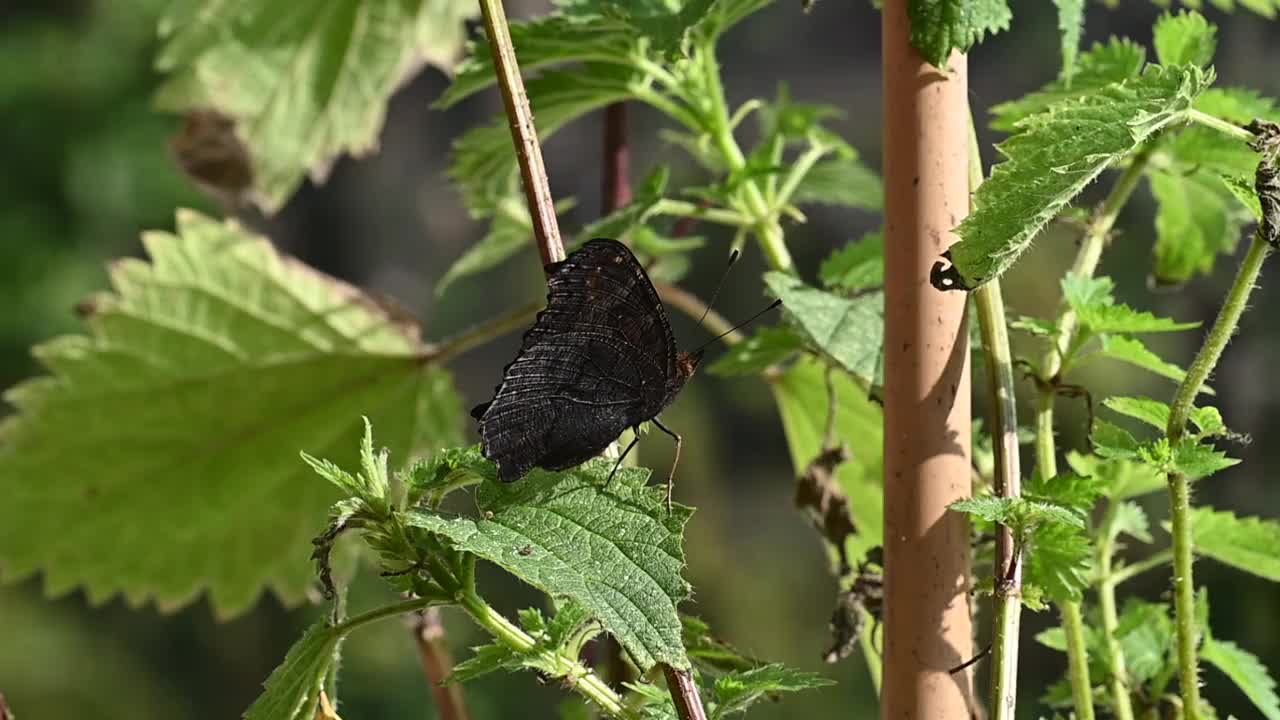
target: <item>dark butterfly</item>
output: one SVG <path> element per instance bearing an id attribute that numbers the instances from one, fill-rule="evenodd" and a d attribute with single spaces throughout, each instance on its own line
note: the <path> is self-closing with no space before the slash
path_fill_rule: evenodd
<path id="1" fill-rule="evenodd" d="M 661 424 L 656 416 L 668 406 L 694 373 L 702 356 L 701 349 L 691 353 L 677 351 L 670 323 L 656 291 L 638 260 L 624 244 L 608 239 L 592 239 L 565 260 L 548 266 L 548 302 L 524 337 L 516 358 L 505 367 L 503 380 L 492 401 L 475 407 L 470 414 L 479 421 L 484 456 L 497 463 L 499 478 L 505 482 L 517 481 L 535 466 L 550 470 L 570 469 L 598 455 L 625 430 L 650 421 L 676 440 L 675 464 L 679 458 L 682 437 Z"/>

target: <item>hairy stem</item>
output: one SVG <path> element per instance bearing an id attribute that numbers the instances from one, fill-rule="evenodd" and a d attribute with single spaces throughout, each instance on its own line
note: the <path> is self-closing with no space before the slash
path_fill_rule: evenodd
<path id="1" fill-rule="evenodd" d="M 480 0 L 486 34 L 522 177 L 524 190 L 533 224 L 535 237 L 544 265 L 564 260 L 565 252 L 559 230 L 554 203 L 531 110 L 520 73 L 503 6 L 501 0 Z"/>
<path id="2" fill-rule="evenodd" d="M 1068 662 L 1068 672 L 1075 712 L 1076 720 L 1094 720 L 1095 714 L 1092 698 L 1092 688 L 1088 668 L 1088 658 L 1084 634 L 1084 624 L 1080 604 L 1076 602 L 1062 602 L 1060 606 L 1062 625 L 1066 635 Z"/>
<path id="3" fill-rule="evenodd" d="M 1195 617 L 1195 589 L 1192 572 L 1193 558 L 1192 529 L 1190 525 L 1190 477 L 1176 472 L 1168 475 L 1172 525 L 1174 598 L 1180 684 L 1184 713 L 1187 720 L 1197 720 L 1201 717 L 1198 672 L 1197 646 L 1200 634 Z M 1186 425 L 1196 397 L 1216 365 L 1236 328 L 1271 248 L 1258 229 L 1237 273 L 1222 307 L 1201 348 L 1178 389 L 1171 405 L 1167 434 L 1171 446 L 1176 448 L 1185 437 Z"/>
<path id="4" fill-rule="evenodd" d="M 1117 720 L 1134 720 L 1132 705 L 1128 700 L 1129 688 L 1126 660 L 1117 635 L 1119 627 L 1114 579 L 1112 572 L 1116 533 L 1114 529 L 1119 501 L 1111 500 L 1101 527 L 1102 531 L 1098 547 L 1099 572 L 1102 578 L 1097 590 L 1099 606 L 1102 618 L 1105 649 L 1111 671 L 1108 680 Z M 1121 697 L 1127 698 L 1122 703 Z"/>
<path id="5" fill-rule="evenodd" d="M 1111 585 L 1115 587 L 1146 571 L 1166 565 L 1172 560 L 1173 554 L 1171 550 L 1166 550 L 1156 553 L 1146 559 L 1126 565 L 1112 571 L 1109 578 Z M 1104 581 L 1109 580 L 1105 576 Z"/>
<path id="6" fill-rule="evenodd" d="M 1255 140 L 1255 134 L 1235 124 L 1198 110 L 1192 109 L 1189 114 L 1189 119 L 1204 126 L 1248 143 Z"/>

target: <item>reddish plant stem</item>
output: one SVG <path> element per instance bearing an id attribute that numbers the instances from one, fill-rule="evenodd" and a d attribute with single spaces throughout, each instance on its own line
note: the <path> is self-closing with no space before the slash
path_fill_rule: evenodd
<path id="1" fill-rule="evenodd" d="M 615 102 L 605 108 L 603 140 L 604 163 L 602 181 L 602 215 L 607 215 L 631 203 L 633 197 L 629 174 L 630 168 L 629 147 L 627 141 L 627 110 L 625 102 Z"/>
<path id="2" fill-rule="evenodd" d="M 445 684 L 454 663 L 446 641 L 446 633 L 440 618 L 439 608 L 431 607 L 413 615 L 414 636 L 420 661 L 429 683 L 436 706 L 442 720 L 468 720 L 469 715 L 460 684 Z"/>
<path id="3" fill-rule="evenodd" d="M 680 670 L 664 664 L 662 668 L 665 676 L 669 691 L 676 706 L 677 716 L 682 720 L 707 720 L 707 716 L 703 707 L 698 690 L 690 672 L 686 670 Z"/>

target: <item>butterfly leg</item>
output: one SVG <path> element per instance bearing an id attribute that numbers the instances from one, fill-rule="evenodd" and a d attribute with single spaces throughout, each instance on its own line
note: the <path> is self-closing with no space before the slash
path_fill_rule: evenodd
<path id="1" fill-rule="evenodd" d="M 633 437 L 631 441 L 625 449 L 620 455 L 611 472 L 606 482 L 605 487 L 607 488 L 625 458 L 636 444 L 639 438 L 639 429 L 637 427 L 633 429 Z"/>
<path id="2" fill-rule="evenodd" d="M 682 436 L 666 427 L 656 418 L 651 419 L 655 426 L 673 438 L 675 442 L 675 452 L 672 465 L 667 484 L 667 508 L 671 509 L 674 477 L 679 460 L 682 443 Z"/>

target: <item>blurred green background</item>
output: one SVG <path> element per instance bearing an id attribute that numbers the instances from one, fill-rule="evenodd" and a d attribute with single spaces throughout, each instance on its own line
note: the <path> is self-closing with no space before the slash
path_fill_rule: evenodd
<path id="1" fill-rule="evenodd" d="M 150 110 L 159 0 L 7 2 L 0 4 L 0 368 L 0 388 L 36 373 L 29 346 L 77 327 L 71 306 L 104 283 L 107 258 L 140 253 L 139 231 L 172 226 L 175 206 L 218 211 L 177 172 L 166 145 L 178 121 Z M 689 609 L 711 621 L 720 635 L 756 655 L 827 673 L 841 683 L 758 711 L 756 717 L 872 717 L 875 711 L 865 670 L 856 658 L 834 667 L 820 663 L 835 588 L 822 547 L 805 519 L 791 508 L 792 474 L 776 413 L 759 380 L 702 377 L 692 383 L 665 417 L 687 437 L 678 496 L 699 509 L 688 530 L 689 577 L 697 592 Z M 114 602 L 90 608 L 79 593 L 48 600 L 37 579 L 0 588 L 0 688 L 21 720 L 79 718 L 237 718 L 258 693 L 262 682 L 317 612 L 314 608 L 286 609 L 267 596 L 247 616 L 218 625 L 204 601 L 171 616 Z M 394 296 L 419 315 L 433 338 L 542 295 L 541 274 L 532 249 L 485 277 L 465 279 L 439 299 L 432 288 L 451 262 L 484 231 L 467 216 L 443 175 L 452 139 L 500 111 L 490 93 L 443 114 L 428 108 L 447 83 L 439 71 L 427 70 L 393 98 L 377 156 L 340 160 L 324 187 L 306 186 L 276 218 L 247 218 L 286 250 L 327 272 Z M 879 166 L 879 23 L 869 3 L 824 0 L 807 16 L 797 0 L 781 0 L 730 33 L 721 53 L 730 101 L 773 95 L 782 81 L 799 100 L 825 102 L 849 110 L 836 126 L 874 168 Z M 1228 422 L 1255 440 L 1231 451 L 1246 462 L 1198 488 L 1198 500 L 1247 515 L 1280 516 L 1280 494 L 1265 470 L 1280 463 L 1280 395 L 1270 362 L 1280 355 L 1280 326 L 1270 311 L 1280 299 L 1274 260 L 1214 381 Z M 345 718 L 435 717 L 409 635 L 401 623 L 389 621 L 348 641 L 342 679 Z M 1056 22 L 1051 3 L 1015 3 L 1015 27 L 979 47 L 971 59 L 971 100 L 978 111 L 1049 81 L 1058 65 Z M 1235 265 L 1230 259 L 1177 294 L 1152 292 L 1145 281 L 1153 235 L 1149 195 L 1142 189 L 1121 219 L 1121 231 L 1101 269 L 1116 278 L 1121 300 L 1177 318 L 1210 320 Z M 1196 579 L 1211 588 L 1214 635 L 1236 641 L 1280 671 L 1280 587 L 1204 561 Z M 1210 12 L 1220 29 L 1219 81 L 1280 96 L 1280 23 Z M 580 199 L 569 225 L 588 222 L 599 202 L 600 118 L 573 124 L 545 146 L 554 191 Z M 1058 295 L 1055 280 L 1075 250 L 1069 232 L 1051 229 L 1009 278 L 1005 293 L 1015 313 L 1047 312 Z M 565 693 L 523 674 L 489 677 L 466 689 L 475 718 L 551 717 Z M 803 273 L 811 276 L 826 253 L 879 224 L 872 215 L 815 208 L 807 225 L 788 227 L 788 241 Z M 485 400 L 519 340 L 511 335 L 456 360 L 452 367 L 467 401 Z M 1024 716 L 1037 717 L 1036 695 L 1063 670 L 1063 658 L 1028 639 L 1056 618 L 1042 612 L 1028 617 L 1023 672 Z M 1136 0 L 1116 10 L 1090 6 L 1086 43 L 1117 33 L 1145 43 L 1159 8 Z M 760 259 L 750 252 L 728 281 L 719 306 L 731 318 L 743 317 L 761 305 Z M 634 179 L 675 154 L 657 138 L 658 117 L 639 109 L 632 114 Z M 1173 387 L 1133 371 L 1109 365 L 1082 379 L 1097 391 L 1167 396 Z M 706 228 L 714 246 L 699 252 L 685 286 L 700 293 L 711 289 L 724 259 L 715 229 Z M 1255 717 L 1251 704 L 1211 669 L 1205 671 L 1209 697 L 1224 714 Z M 536 594 L 491 572 L 482 582 L 503 611 L 536 602 Z M 1063 447 L 1081 447 L 1084 409 L 1066 402 L 1062 420 Z M 1189 361 L 1197 335 L 1190 333 L 1153 344 L 1179 363 Z M 445 614 L 458 653 L 482 640 L 463 617 Z M 665 469 L 671 448 L 661 438 L 641 443 L 642 461 Z M 374 578 L 363 578 L 353 591 L 353 607 L 387 599 Z M 1149 598 L 1163 597 L 1168 577 L 1152 572 L 1131 586 Z M 687 318 L 676 317 L 676 334 L 687 346 L 704 336 Z M 544 12 L 538 3 L 514 2 L 513 14 Z M 1146 503 L 1154 521 L 1167 515 L 1158 496 Z M 987 160 L 995 134 L 982 131 Z"/>

